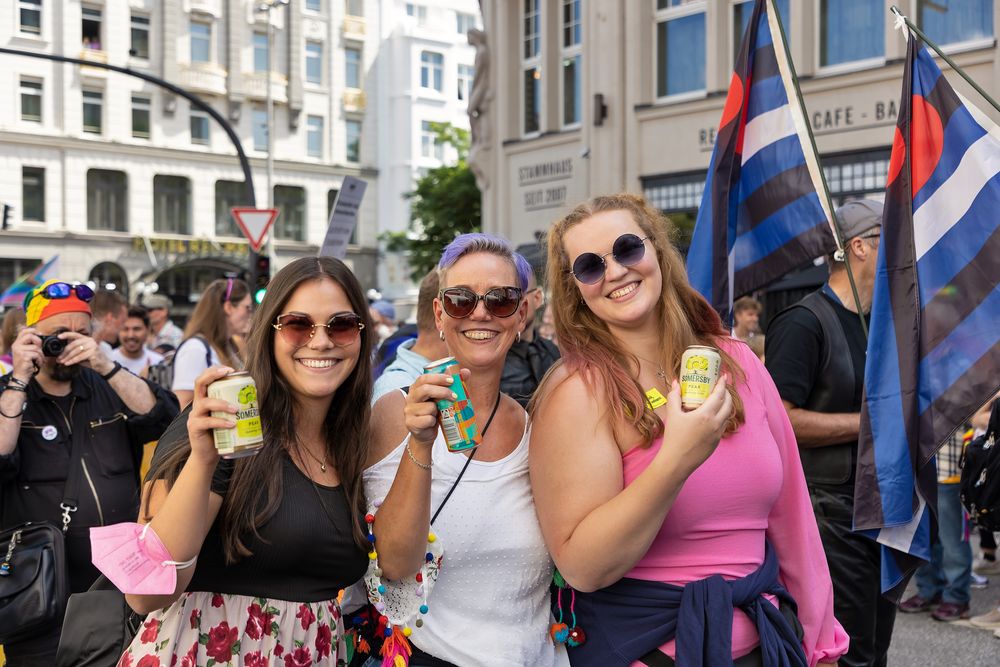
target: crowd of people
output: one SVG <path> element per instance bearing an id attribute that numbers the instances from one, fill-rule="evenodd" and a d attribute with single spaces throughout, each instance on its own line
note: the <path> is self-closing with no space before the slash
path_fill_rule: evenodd
<path id="1" fill-rule="evenodd" d="M 850 202 L 836 211 L 845 251 L 829 258 L 830 278 L 822 288 L 774 316 L 763 336 L 761 304 L 750 297 L 736 301 L 732 331 L 689 285 L 670 222 L 638 196 L 619 194 L 585 201 L 552 226 L 545 267 L 533 267 L 502 238 L 480 233 L 455 237 L 419 286 L 414 324 L 398 323 L 392 302 L 369 299 L 348 266 L 335 258 L 298 258 L 278 271 L 254 312 L 247 283 L 228 277 L 208 284 L 183 330 L 171 319 L 169 298 L 150 294 L 131 306 L 119 294 L 55 279 L 33 289 L 0 327 L 0 532 L 34 521 L 64 527 L 70 592 L 85 592 L 100 575 L 92 561 L 90 528 L 136 522 L 136 540 L 154 540 L 169 557 L 173 590 L 123 590 L 129 606 L 145 617 L 118 665 L 410 665 L 417 667 L 484 665 L 886 665 L 896 610 L 879 592 L 880 555 L 876 543 L 850 531 L 866 347 L 861 322 L 870 306 L 882 213 L 877 201 Z M 973 562 L 953 484 L 961 436 L 939 463 L 941 527 L 932 562 L 918 573 L 919 592 L 899 608 L 945 621 L 968 617 Z M 255 379 L 264 444 L 253 457 L 219 458 L 212 430 L 234 427 L 238 407 L 208 393 L 210 383 L 242 370 Z M 721 378 L 702 405 L 684 410 L 678 385 L 682 353 L 692 345 L 713 347 L 721 355 Z M 56 664 L 62 618 L 27 638 L 0 628 L 8 663 L 14 667 Z M 453 451 L 440 427 L 441 408 L 462 393 L 476 415 L 478 441 L 471 449 Z M 458 361 L 462 389 L 453 375 L 424 369 L 447 356 Z M 980 570 L 1000 572 L 985 534 Z M 1000 629 L 1000 608 L 971 622 Z M 850 293 L 847 264 L 857 284 L 861 311 Z M 152 441 L 156 452 L 144 467 L 143 446 Z"/>

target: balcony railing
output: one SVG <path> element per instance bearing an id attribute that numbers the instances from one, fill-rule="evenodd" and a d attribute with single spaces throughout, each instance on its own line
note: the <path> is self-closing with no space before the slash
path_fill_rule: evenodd
<path id="1" fill-rule="evenodd" d="M 192 63 L 181 67 L 181 74 L 182 86 L 193 91 L 221 96 L 226 94 L 227 71 L 211 63 Z"/>
<path id="2" fill-rule="evenodd" d="M 345 16 L 343 26 L 343 30 L 345 37 L 359 40 L 363 40 L 366 33 L 366 26 L 364 17 L 352 16 Z"/>
<path id="3" fill-rule="evenodd" d="M 186 0 L 185 4 L 188 5 L 189 12 L 195 12 L 207 14 L 217 17 L 221 17 L 223 13 L 221 0 Z"/>
<path id="4" fill-rule="evenodd" d="M 247 96 L 258 99 L 265 99 L 267 95 L 267 90 L 268 76 L 266 72 L 249 72 L 243 74 L 243 81 L 244 91 Z M 271 72 L 271 82 L 272 86 L 271 90 L 272 98 L 275 102 L 282 103 L 287 102 L 287 77 L 281 73 Z"/>
<path id="5" fill-rule="evenodd" d="M 366 106 L 366 95 L 362 90 L 356 89 L 345 89 L 343 96 L 343 102 L 344 110 L 348 112 L 360 112 L 365 110 Z"/>
<path id="6" fill-rule="evenodd" d="M 91 62 L 106 64 L 108 60 L 107 52 L 86 47 L 81 50 L 79 55 L 79 59 Z M 81 71 L 89 76 L 95 76 L 93 75 L 104 76 L 107 70 L 97 67 L 88 67 L 81 64 Z"/>

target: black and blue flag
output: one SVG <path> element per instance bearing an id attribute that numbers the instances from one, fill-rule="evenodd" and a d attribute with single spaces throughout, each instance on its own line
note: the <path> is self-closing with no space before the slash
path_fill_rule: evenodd
<path id="1" fill-rule="evenodd" d="M 799 100 L 773 0 L 756 0 L 736 63 L 713 154 L 687 260 L 688 277 L 691 284 L 725 317 L 730 312 L 734 298 L 746 294 L 835 249 L 836 244 L 819 166 Z"/>

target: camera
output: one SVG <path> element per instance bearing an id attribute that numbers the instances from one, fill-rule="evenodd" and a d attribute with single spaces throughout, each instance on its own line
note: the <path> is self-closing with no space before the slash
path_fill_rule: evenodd
<path id="1" fill-rule="evenodd" d="M 46 335 L 41 337 L 41 346 L 44 355 L 48 357 L 57 357 L 61 355 L 67 346 L 68 341 L 58 338 L 58 334 L 51 335 Z"/>

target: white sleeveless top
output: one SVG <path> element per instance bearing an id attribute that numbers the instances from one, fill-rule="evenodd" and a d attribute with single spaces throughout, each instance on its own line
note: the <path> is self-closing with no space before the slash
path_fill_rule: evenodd
<path id="1" fill-rule="evenodd" d="M 528 475 L 528 424 L 519 445 L 505 458 L 490 463 L 473 459 L 432 528 L 445 552 L 438 580 L 428 595 L 429 612 L 422 628 L 414 628 L 410 641 L 429 654 L 460 666 L 473 665 L 516 667 L 529 666 L 567 666 L 569 662 L 564 646 L 555 647 L 548 633 L 551 622 L 549 591 L 553 569 L 535 513 Z M 431 498 L 432 517 L 468 459 L 466 455 L 449 452 L 440 430 L 432 449 L 433 471 Z M 387 495 L 410 437 L 363 474 L 368 502 Z"/>

